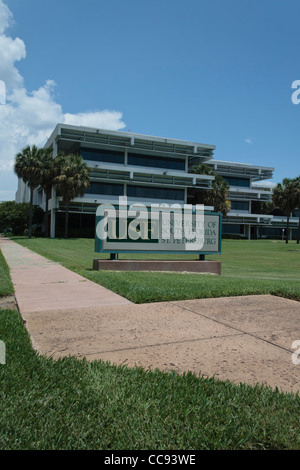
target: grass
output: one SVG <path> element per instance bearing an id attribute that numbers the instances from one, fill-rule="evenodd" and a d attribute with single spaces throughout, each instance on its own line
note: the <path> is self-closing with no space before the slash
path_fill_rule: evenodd
<path id="1" fill-rule="evenodd" d="M 10 278 L 9 269 L 3 256 L 0 250 L 0 298 L 3 297 L 11 295 L 14 291 L 12 283 Z"/>
<path id="2" fill-rule="evenodd" d="M 89 362 L 69 357 L 55 361 L 38 355 L 31 347 L 30 341 L 19 314 L 15 311 L 0 310 L 1 326 L 1 338 L 6 344 L 7 365 L 0 365 L 0 414 L 1 418 L 0 435 L 0 448 L 18 450 L 69 449 L 128 449 L 132 450 L 207 449 L 300 449 L 299 423 L 300 401 L 299 395 L 283 393 L 265 386 L 235 385 L 227 381 L 223 382 L 189 373 L 181 375 L 177 374 L 116 366 L 100 361 Z"/>
<path id="3" fill-rule="evenodd" d="M 146 450 L 259 449 L 300 449 L 299 417 L 300 413 L 300 394 L 283 393 L 263 385 L 252 386 L 244 384 L 239 385 L 189 373 L 184 374 L 170 373 L 113 365 L 108 362 L 79 360 L 74 358 L 64 358 L 56 361 L 42 356 L 32 349 L 29 337 L 18 311 L 0 309 L 0 338 L 6 344 L 6 365 L 0 365 L 0 450 L 60 450 L 65 449 Z M 84 244 L 88 245 L 90 241 L 74 241 L 72 250 L 66 253 L 64 263 L 77 269 L 80 262 L 87 262 Z M 0 253 L 0 292 L 12 293 L 12 288 L 8 268 Z M 38 242 L 44 251 L 48 245 L 51 256 L 61 260 L 62 241 L 32 240 L 31 247 Z M 175 283 L 172 288 L 172 274 L 161 275 L 175 296 Z M 201 281 L 203 276 L 185 275 L 176 275 L 173 280 L 179 277 Z M 110 282 L 119 282 L 120 278 L 112 273 L 104 273 Z M 221 282 L 222 277 L 204 276 L 207 281 Z M 74 247 L 81 250 L 74 265 Z M 133 282 L 129 275 L 125 289 Z M 88 271 L 89 263 L 84 269 L 82 264 L 79 269 Z M 162 288 L 157 280 L 156 289 Z M 30 244 L 25 240 L 21 243 Z"/>
<path id="4" fill-rule="evenodd" d="M 15 241 L 57 262 L 87 278 L 108 288 L 136 303 L 214 297 L 261 294 L 272 294 L 300 301 L 300 246 L 293 242 L 286 244 L 281 241 L 265 240 L 223 240 L 222 256 L 208 256 L 207 259 L 216 259 L 222 261 L 222 276 L 209 276 L 197 274 L 134 272 L 92 271 L 92 262 L 95 257 L 104 258 L 108 256 L 94 253 L 94 241 L 89 239 L 37 239 L 19 238 Z M 155 259 L 195 259 L 195 255 L 155 255 Z M 119 259 L 124 259 L 132 257 L 142 259 L 153 258 L 153 255 L 143 254 L 122 254 Z"/>

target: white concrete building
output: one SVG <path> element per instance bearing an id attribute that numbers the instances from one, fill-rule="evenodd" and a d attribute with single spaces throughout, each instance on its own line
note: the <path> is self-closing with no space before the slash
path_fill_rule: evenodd
<path id="1" fill-rule="evenodd" d="M 44 147 L 52 147 L 54 157 L 60 152 L 81 154 L 91 170 L 91 184 L 84 196 L 73 200 L 70 207 L 70 218 L 71 232 L 83 236 L 93 236 L 95 225 L 95 215 L 96 207 L 107 199 L 118 201 L 119 196 L 127 196 L 129 203 L 140 201 L 146 204 L 158 202 L 187 204 L 189 188 L 209 189 L 214 177 L 189 173 L 190 169 L 196 164 L 204 163 L 210 166 L 230 183 L 231 210 L 223 220 L 223 233 L 236 235 L 249 238 L 267 235 L 267 231 L 272 236 L 272 229 L 283 230 L 287 218 L 257 213 L 253 210 L 258 202 L 269 202 L 272 196 L 270 187 L 256 184 L 272 178 L 274 168 L 222 161 L 213 159 L 215 146 L 206 144 L 144 135 L 127 132 L 120 132 L 76 126 L 58 124 Z M 49 207 L 51 218 L 51 237 L 62 234 L 64 208 L 61 198 L 57 197 L 53 189 Z M 29 201 L 29 191 L 23 181 L 19 180 L 16 202 Z M 36 189 L 34 203 L 45 209 L 45 196 L 41 189 Z M 297 219 L 291 219 L 291 227 L 297 227 Z"/>

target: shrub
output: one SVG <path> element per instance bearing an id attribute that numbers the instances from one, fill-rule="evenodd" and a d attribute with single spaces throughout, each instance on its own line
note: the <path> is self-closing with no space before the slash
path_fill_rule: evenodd
<path id="1" fill-rule="evenodd" d="M 29 203 L 18 203 L 14 201 L 7 201 L 0 204 L 0 231 L 2 232 L 6 229 L 8 229 L 16 235 L 23 235 L 28 225 L 30 205 Z M 33 219 L 33 224 L 41 224 L 44 216 L 44 212 L 39 206 L 34 206 Z"/>

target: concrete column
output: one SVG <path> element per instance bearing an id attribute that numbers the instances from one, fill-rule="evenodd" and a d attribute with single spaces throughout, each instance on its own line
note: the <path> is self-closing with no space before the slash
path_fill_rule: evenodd
<path id="1" fill-rule="evenodd" d="M 50 213 L 51 213 L 50 231 L 50 236 L 51 238 L 55 238 L 55 234 L 56 218 L 56 214 L 54 210 L 55 209 L 51 209 Z"/>
<path id="2" fill-rule="evenodd" d="M 249 225 L 251 224 L 247 225 L 248 236 L 248 240 L 251 240 L 251 225 Z"/>

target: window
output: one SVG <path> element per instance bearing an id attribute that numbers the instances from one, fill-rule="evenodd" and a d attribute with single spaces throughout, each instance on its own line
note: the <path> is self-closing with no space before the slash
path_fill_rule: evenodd
<path id="1" fill-rule="evenodd" d="M 127 188 L 127 197 L 133 197 L 145 199 L 153 198 L 154 199 L 161 199 L 162 201 L 167 200 L 177 200 L 184 201 L 184 190 L 178 189 L 159 187 L 146 187 L 142 186 L 128 185 Z"/>
<path id="2" fill-rule="evenodd" d="M 223 178 L 224 179 L 232 186 L 248 187 L 249 189 L 250 185 L 250 179 L 246 178 L 235 177 L 231 176 L 222 176 Z"/>
<path id="3" fill-rule="evenodd" d="M 223 224 L 222 227 L 222 233 L 225 234 L 243 234 L 243 226 L 239 224 Z"/>
<path id="4" fill-rule="evenodd" d="M 81 155 L 84 160 L 113 163 L 124 164 L 124 156 L 125 155 L 120 152 L 111 151 L 107 150 L 95 149 L 81 149 Z"/>
<path id="5" fill-rule="evenodd" d="M 85 192 L 85 194 L 92 194 L 107 195 L 111 195 L 120 196 L 124 194 L 124 189 L 122 184 L 114 184 L 104 183 L 92 182 L 90 186 Z"/>
<path id="6" fill-rule="evenodd" d="M 292 214 L 293 217 L 295 217 L 299 218 L 300 216 L 300 209 L 295 209 Z"/>
<path id="7" fill-rule="evenodd" d="M 128 153 L 128 164 L 131 165 L 144 166 L 149 167 L 160 168 L 180 170 L 185 170 L 185 159 L 175 158 L 169 158 L 157 156 L 153 156 L 134 154 Z"/>
<path id="8" fill-rule="evenodd" d="M 231 201 L 231 210 L 249 211 L 249 202 L 247 201 Z"/>

